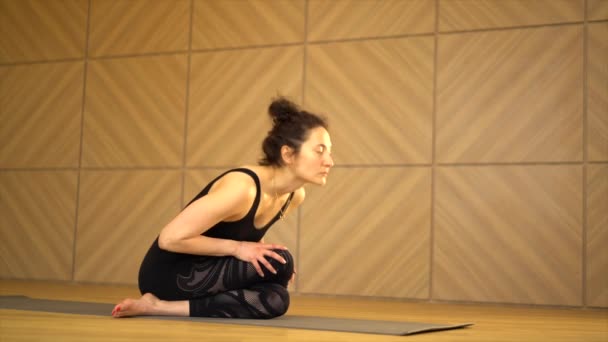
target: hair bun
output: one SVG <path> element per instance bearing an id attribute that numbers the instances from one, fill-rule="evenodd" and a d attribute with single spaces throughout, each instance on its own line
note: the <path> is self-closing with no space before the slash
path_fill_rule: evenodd
<path id="1" fill-rule="evenodd" d="M 296 104 L 283 97 L 281 97 L 274 100 L 270 105 L 268 111 L 275 125 L 283 122 L 287 122 L 292 120 L 296 116 L 300 113 L 300 110 Z"/>

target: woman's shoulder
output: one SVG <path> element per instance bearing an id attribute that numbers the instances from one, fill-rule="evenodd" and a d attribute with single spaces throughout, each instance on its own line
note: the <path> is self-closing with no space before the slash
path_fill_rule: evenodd
<path id="1" fill-rule="evenodd" d="M 224 175 L 215 182 L 209 192 L 210 193 L 221 191 L 224 192 L 229 192 L 235 195 L 240 195 L 246 197 L 255 197 L 257 190 L 256 182 L 252 175 L 244 172 L 239 172 L 235 170 L 231 170 Z"/>

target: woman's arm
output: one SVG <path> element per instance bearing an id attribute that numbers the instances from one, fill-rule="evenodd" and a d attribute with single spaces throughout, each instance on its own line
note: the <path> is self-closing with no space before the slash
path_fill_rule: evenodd
<path id="1" fill-rule="evenodd" d="M 215 183 L 209 193 L 189 205 L 162 229 L 159 238 L 159 248 L 178 253 L 219 256 L 234 255 L 238 246 L 238 241 L 219 239 L 200 236 L 206 231 L 220 221 L 238 219 L 247 213 L 247 205 L 251 204 L 255 195 L 255 185 L 248 175 L 234 172 L 226 175 Z"/>
<path id="2" fill-rule="evenodd" d="M 221 221 L 231 221 L 240 219 L 246 215 L 254 201 L 256 193 L 256 187 L 252 178 L 245 174 L 235 172 L 228 174 L 217 181 L 207 195 L 200 198 L 188 206 L 163 228 L 159 236 L 159 248 L 174 252 L 198 255 L 221 256 L 234 256 L 243 261 L 251 262 L 260 275 L 264 276 L 259 264 L 260 263 L 273 272 L 275 271 L 265 258 L 266 255 L 272 257 L 282 262 L 286 261 L 271 249 L 286 249 L 286 247 L 273 244 L 263 244 L 207 237 L 200 235 Z"/>

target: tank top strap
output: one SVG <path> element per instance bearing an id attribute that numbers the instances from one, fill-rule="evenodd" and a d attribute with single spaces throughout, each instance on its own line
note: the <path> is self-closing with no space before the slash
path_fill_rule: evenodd
<path id="1" fill-rule="evenodd" d="M 291 192 L 289 196 L 285 202 L 281 209 L 281 212 L 284 212 L 289 206 L 295 193 L 296 192 Z"/>
<path id="2" fill-rule="evenodd" d="M 224 175 L 230 172 L 242 172 L 248 174 L 254 181 L 256 185 L 256 195 L 252 206 L 249 211 L 246 215 L 242 220 L 250 219 L 253 226 L 255 214 L 257 211 L 261 198 L 261 184 L 259 178 L 255 172 L 249 169 L 245 168 L 236 168 L 226 171 Z"/>
<path id="3" fill-rule="evenodd" d="M 186 207 L 203 196 L 207 195 L 213 184 L 223 177 L 227 174 L 233 172 L 240 172 L 248 174 L 254 181 L 256 185 L 256 196 L 253 203 L 251 208 L 243 219 L 243 220 L 248 218 L 250 216 L 254 217 L 260 202 L 261 194 L 261 188 L 260 181 L 256 173 L 250 169 L 244 168 L 234 168 L 224 172 L 208 183 L 206 187 L 186 205 Z"/>

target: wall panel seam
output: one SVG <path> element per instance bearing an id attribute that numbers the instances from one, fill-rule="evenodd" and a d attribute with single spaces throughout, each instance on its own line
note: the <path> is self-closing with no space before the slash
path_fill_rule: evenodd
<path id="1" fill-rule="evenodd" d="M 97 60 L 124 58 L 146 57 L 172 55 L 188 53 L 202 53 L 253 49 L 279 47 L 302 46 L 302 42 L 295 42 L 293 43 L 270 44 L 252 45 L 245 45 L 234 47 L 207 49 L 196 49 L 180 50 L 134 54 L 117 54 L 91 57 L 87 57 L 88 61 Z M 501 31 L 536 28 L 563 26 L 582 25 L 586 23 L 606 23 L 608 20 L 603 19 L 591 20 L 559 23 L 515 26 L 511 27 L 489 28 L 483 29 L 452 31 L 443 31 L 437 33 L 440 35 L 447 35 L 469 33 Z M 395 39 L 426 36 L 430 37 L 436 34 L 432 32 L 427 33 L 407 34 L 384 36 L 372 36 L 366 37 L 311 41 L 306 43 L 310 45 L 317 45 L 337 43 L 343 43 L 363 41 Z M 62 59 L 52 59 L 5 63 L 0 63 L 0 67 L 36 64 L 42 64 L 66 62 L 81 61 L 83 58 L 66 58 Z"/>
<path id="2" fill-rule="evenodd" d="M 431 164 L 430 205 L 430 228 L 428 244 L 429 242 L 428 293 L 428 300 L 433 300 L 433 276 L 434 266 L 435 214 L 436 176 L 436 128 L 437 106 L 437 83 L 438 79 L 437 74 L 438 57 L 439 19 L 439 15 L 440 7 L 439 0 L 435 0 L 435 15 L 434 32 L 433 71 L 432 116 L 431 139 L 432 137 L 431 148 Z"/>
<path id="3" fill-rule="evenodd" d="M 555 23 L 536 24 L 528 25 L 521 25 L 505 27 L 499 27 L 476 29 L 464 30 L 444 31 L 440 31 L 439 34 L 442 35 L 467 34 L 465 33 L 480 33 L 502 31 L 509 31 L 527 29 L 543 28 L 552 27 L 573 26 L 582 25 L 586 22 L 584 20 L 582 21 L 563 22 Z"/>
<path id="4" fill-rule="evenodd" d="M 307 79 L 306 75 L 307 71 L 308 47 L 308 38 L 309 0 L 305 0 L 304 5 L 304 28 L 303 51 L 302 81 L 302 97 L 301 101 L 304 106 L 306 103 L 306 83 Z M 299 263 L 300 259 L 300 248 L 301 226 L 301 215 L 302 207 L 300 206 L 297 211 L 296 228 L 296 254 L 295 258 Z M 296 273 L 295 278 L 295 293 L 299 293 L 300 278 L 298 273 Z"/>
<path id="5" fill-rule="evenodd" d="M 280 47 L 301 46 L 302 42 L 295 42 L 293 43 L 267 44 L 253 45 L 244 45 L 235 47 L 231 47 L 208 49 L 196 49 L 180 50 L 134 54 L 117 54 L 91 57 L 87 57 L 88 61 L 124 58 L 148 57 L 174 55 L 188 53 L 203 53 L 267 48 Z M 502 31 L 548 27 L 565 26 L 582 25 L 586 23 L 603 23 L 608 22 L 608 20 L 603 19 L 601 20 L 594 20 L 534 25 L 526 25 L 509 27 L 491 28 L 470 30 L 450 31 L 446 31 L 436 32 L 440 35 L 448 35 L 457 34 Z M 384 36 L 375 36 L 327 40 L 307 41 L 306 44 L 311 45 L 317 45 L 337 43 L 343 43 L 363 41 L 370 41 L 407 38 L 416 37 L 431 37 L 435 35 L 434 31 L 427 33 L 407 34 Z M 42 64 L 66 62 L 81 61 L 83 58 L 66 58 L 62 59 L 54 59 L 4 63 L 0 63 L 0 67 L 36 64 Z"/>
<path id="6" fill-rule="evenodd" d="M 92 0 L 88 0 L 87 7 L 86 31 L 85 35 L 84 58 L 82 92 L 82 104 L 80 116 L 80 136 L 79 147 L 78 170 L 76 186 L 75 211 L 73 240 L 72 249 L 72 259 L 71 280 L 75 281 L 76 264 L 77 235 L 79 220 L 79 208 L 81 179 L 82 173 L 82 168 L 84 133 L 84 126 L 86 103 L 86 87 L 88 64 L 89 38 L 90 30 L 91 12 Z"/>
<path id="7" fill-rule="evenodd" d="M 583 155 L 582 178 L 582 247 L 581 251 L 582 255 L 581 261 L 582 265 L 581 274 L 581 306 L 587 307 L 586 279 L 587 275 L 587 190 L 587 161 L 588 157 L 587 140 L 587 72 L 588 52 L 587 54 L 588 45 L 588 25 L 587 21 L 588 13 L 588 0 L 584 0 L 584 15 L 583 38 L 583 64 L 582 68 L 583 82 L 582 86 L 583 100 L 582 106 L 583 110 L 582 121 L 582 139 Z"/>
<path id="8" fill-rule="evenodd" d="M 181 172 L 180 197 L 177 202 L 180 203 L 180 207 L 184 207 L 185 203 L 185 187 L 187 167 L 186 169 L 187 161 L 187 146 L 189 109 L 190 87 L 191 70 L 192 48 L 194 5 L 194 0 L 190 0 L 189 15 L 190 24 L 189 22 L 188 43 L 187 66 L 186 76 L 185 105 L 183 134 L 182 145 L 182 159 Z"/>
<path id="9" fill-rule="evenodd" d="M 78 57 L 80 58 L 66 58 L 58 59 L 40 60 L 24 61 L 20 62 L 0 63 L 0 67 L 9 67 L 16 66 L 31 65 L 48 64 L 61 63 L 72 62 L 76 62 L 83 61 L 83 57 Z"/>

